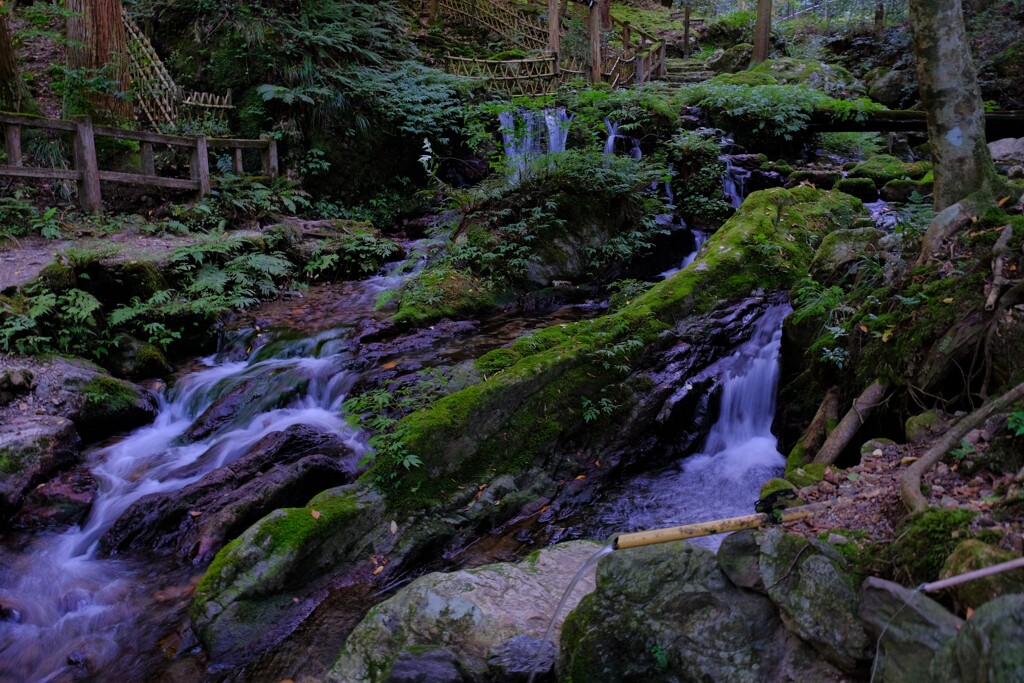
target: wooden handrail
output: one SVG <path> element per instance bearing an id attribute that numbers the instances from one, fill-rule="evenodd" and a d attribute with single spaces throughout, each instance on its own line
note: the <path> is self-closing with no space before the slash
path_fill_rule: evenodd
<path id="1" fill-rule="evenodd" d="M 201 197 L 210 194 L 209 148 L 226 148 L 232 150 L 232 168 L 240 175 L 244 173 L 242 151 L 248 149 L 259 150 L 261 157 L 261 173 L 274 178 L 279 172 L 276 141 L 268 138 L 259 139 L 207 138 L 203 136 L 179 136 L 96 126 L 86 116 L 70 121 L 0 113 L 0 123 L 5 129 L 4 140 L 8 155 L 8 165 L 0 167 L 0 176 L 40 179 L 75 180 L 78 184 L 79 203 L 85 211 L 96 213 L 102 210 L 100 181 L 179 189 L 196 190 Z M 24 128 L 72 132 L 74 139 L 74 169 L 24 167 L 21 155 L 21 135 Z M 94 141 L 96 136 L 140 142 L 142 173 L 130 173 L 100 170 Z M 189 149 L 189 179 L 169 178 L 156 175 L 153 148 L 155 144 Z"/>

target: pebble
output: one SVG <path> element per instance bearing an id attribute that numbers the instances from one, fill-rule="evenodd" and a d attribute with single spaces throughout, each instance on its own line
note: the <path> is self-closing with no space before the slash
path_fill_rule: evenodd
<path id="1" fill-rule="evenodd" d="M 834 545 L 846 545 L 850 543 L 849 539 L 843 535 L 834 533 L 830 533 L 827 539 L 827 543 Z"/>

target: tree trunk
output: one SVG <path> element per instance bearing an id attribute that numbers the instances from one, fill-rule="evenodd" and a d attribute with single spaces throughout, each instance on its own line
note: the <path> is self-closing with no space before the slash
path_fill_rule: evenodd
<path id="1" fill-rule="evenodd" d="M 884 0 L 875 0 L 874 23 L 874 31 L 877 36 L 881 36 L 884 32 L 885 20 L 885 9 Z"/>
<path id="2" fill-rule="evenodd" d="M 913 34 L 913 49 L 921 97 L 926 113 L 935 174 L 934 197 L 935 210 L 941 211 L 979 190 L 990 191 L 996 173 L 985 138 L 984 109 L 978 86 L 975 68 L 970 55 L 963 19 L 961 0 L 910 0 L 909 11 Z"/>
<path id="3" fill-rule="evenodd" d="M 8 17 L 1 1 L 0 2 L 0 111 L 16 112 L 21 111 L 24 97 L 24 89 L 20 77 L 17 64 L 17 57 L 8 23 Z"/>
<path id="4" fill-rule="evenodd" d="M 758 64 L 765 61 L 769 56 L 772 4 L 772 0 L 758 0 L 757 5 L 757 15 L 752 59 L 751 64 Z"/>
<path id="5" fill-rule="evenodd" d="M 67 5 L 69 16 L 67 23 L 68 49 L 68 65 L 70 69 L 84 70 L 90 75 L 101 75 L 113 83 L 116 92 L 101 92 L 91 94 L 88 99 L 92 112 L 64 112 L 69 113 L 89 113 L 100 121 L 111 122 L 133 118 L 133 110 L 127 95 L 130 85 L 126 47 L 127 43 L 122 17 L 121 0 L 68 0 Z"/>

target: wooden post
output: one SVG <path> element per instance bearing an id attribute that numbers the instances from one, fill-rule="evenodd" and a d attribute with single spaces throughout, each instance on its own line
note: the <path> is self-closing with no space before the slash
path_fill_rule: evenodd
<path id="1" fill-rule="evenodd" d="M 439 9 L 438 0 L 429 0 L 428 9 L 428 22 L 432 25 L 436 23 L 438 18 Z"/>
<path id="2" fill-rule="evenodd" d="M 21 139 L 21 127 L 13 124 L 7 124 L 5 127 L 5 140 L 7 156 L 7 163 L 9 166 L 18 167 L 22 166 Z"/>
<path id="3" fill-rule="evenodd" d="M 264 175 L 270 177 L 276 177 L 279 171 L 278 164 L 278 158 L 276 141 L 265 135 L 261 135 L 259 139 L 268 141 L 268 147 L 261 151 L 262 166 Z"/>
<path id="4" fill-rule="evenodd" d="M 144 175 L 154 176 L 156 175 L 155 166 L 155 160 L 153 146 L 151 142 L 141 142 L 141 167 Z"/>
<path id="5" fill-rule="evenodd" d="M 591 82 L 598 83 L 602 81 L 603 65 L 601 43 L 601 15 L 599 2 L 595 2 L 590 7 L 589 27 L 591 55 Z"/>
<path id="6" fill-rule="evenodd" d="M 657 74 L 658 78 L 665 78 L 667 70 L 666 59 L 667 46 L 665 42 L 662 42 L 659 52 L 659 65 Z"/>
<path id="7" fill-rule="evenodd" d="M 233 172 L 240 176 L 244 174 L 243 155 L 243 150 L 238 147 L 232 149 Z"/>
<path id="8" fill-rule="evenodd" d="M 646 81 L 647 58 L 639 53 L 636 58 L 636 63 L 635 82 L 637 85 L 641 85 Z"/>
<path id="9" fill-rule="evenodd" d="M 625 50 L 629 49 L 631 40 L 631 27 L 629 21 L 622 21 L 622 34 L 621 39 L 624 51 Z"/>
<path id="10" fill-rule="evenodd" d="M 684 59 L 689 59 L 690 53 L 690 5 L 688 1 L 684 5 Z"/>
<path id="11" fill-rule="evenodd" d="M 191 151 L 190 168 L 190 174 L 192 179 L 198 182 L 198 192 L 200 198 L 211 195 L 211 186 L 209 166 L 208 146 L 206 136 L 199 135 L 196 139 L 196 147 Z"/>
<path id="12" fill-rule="evenodd" d="M 772 14 L 772 0 L 758 0 L 757 5 L 757 16 L 753 48 L 752 65 L 759 64 L 767 60 L 770 50 L 771 12 Z"/>
<path id="13" fill-rule="evenodd" d="M 560 51 L 560 25 L 559 0 L 548 0 L 548 48 L 550 52 L 557 55 Z"/>
<path id="14" fill-rule="evenodd" d="M 102 201 L 99 177 L 99 171 L 95 145 L 93 124 L 89 117 L 82 116 L 75 119 L 75 165 L 79 175 L 78 185 L 79 203 L 84 211 L 95 214 L 102 211 Z"/>

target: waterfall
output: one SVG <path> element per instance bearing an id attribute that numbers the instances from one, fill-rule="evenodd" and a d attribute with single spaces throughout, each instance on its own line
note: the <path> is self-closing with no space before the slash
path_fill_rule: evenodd
<path id="1" fill-rule="evenodd" d="M 746 195 L 745 185 L 747 180 L 750 176 L 750 171 L 734 165 L 731 159 L 728 155 L 720 155 L 719 160 L 725 163 L 725 170 L 722 176 L 723 188 L 724 193 L 728 198 L 734 209 L 738 209 L 741 205 Z"/>
<path id="2" fill-rule="evenodd" d="M 791 309 L 787 303 L 770 306 L 755 323 L 751 337 L 730 356 L 722 359 L 705 372 L 718 376 L 722 391 L 720 414 L 710 431 L 700 452 L 665 470 L 636 477 L 627 486 L 623 494 L 598 515 L 605 531 L 636 531 L 751 514 L 762 482 L 781 472 L 786 460 L 776 449 L 777 441 L 770 429 L 775 411 L 783 320 Z M 721 535 L 692 541 L 716 549 L 721 541 Z"/>
<path id="3" fill-rule="evenodd" d="M 500 131 L 502 135 L 505 154 L 512 169 L 510 179 L 513 184 L 517 183 L 529 174 L 529 167 L 532 162 L 544 153 L 564 152 L 572 117 L 567 114 L 564 106 L 554 109 L 546 109 L 538 113 L 531 110 L 499 112 Z M 522 123 L 517 128 L 517 121 Z"/>
<path id="4" fill-rule="evenodd" d="M 39 682 L 74 680 L 88 668 L 111 674 L 103 680 L 149 680 L 146 663 L 153 656 L 149 649 L 176 626 L 166 620 L 180 618 L 180 613 L 161 603 L 160 590 L 177 580 L 173 564 L 99 557 L 99 540 L 131 505 L 149 494 L 175 492 L 241 457 L 266 435 L 301 424 L 339 435 L 352 450 L 353 467 L 367 448 L 364 434 L 344 420 L 342 404 L 357 376 L 350 368 L 357 363 L 359 350 L 351 328 L 340 328 L 299 339 L 272 339 L 240 361 L 211 356 L 202 360 L 203 367 L 182 377 L 171 390 L 158 397 L 158 413 L 153 423 L 133 431 L 114 444 L 96 448 L 84 456 L 100 486 L 84 524 L 59 534 L 41 534 L 25 545 L 0 555 L 0 679 Z M 283 397 L 280 405 L 250 416 L 239 414 L 195 442 L 183 437 L 191 425 L 220 397 L 251 382 L 267 383 Z M 405 261 L 415 267 L 394 266 L 383 275 L 346 285 L 352 321 L 373 317 L 375 294 L 397 285 L 423 264 L 422 252 Z M 424 242 L 410 246 L 417 253 Z"/>
<path id="5" fill-rule="evenodd" d="M 690 252 L 686 254 L 678 266 L 667 270 L 657 275 L 662 278 L 667 278 L 681 271 L 694 261 L 701 247 L 707 238 L 707 234 L 702 231 L 694 229 L 689 229 L 694 239 L 694 246 Z"/>
<path id="6" fill-rule="evenodd" d="M 619 136 L 618 134 L 619 122 L 613 122 L 609 119 L 605 117 L 604 122 L 608 135 L 603 150 L 603 154 L 612 154 L 615 150 L 615 141 Z"/>

